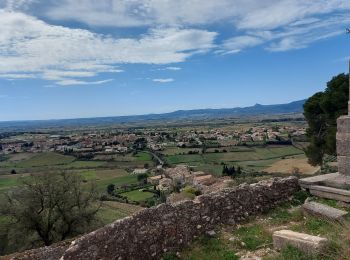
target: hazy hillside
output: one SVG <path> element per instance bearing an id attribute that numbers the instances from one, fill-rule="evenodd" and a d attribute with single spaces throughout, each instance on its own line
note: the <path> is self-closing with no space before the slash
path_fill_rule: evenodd
<path id="1" fill-rule="evenodd" d="M 66 126 L 102 125 L 129 123 L 141 122 L 160 121 L 189 120 L 197 120 L 217 118 L 231 118 L 255 116 L 266 116 L 282 114 L 297 113 L 302 113 L 305 100 L 301 100 L 285 104 L 267 105 L 258 104 L 248 107 L 243 107 L 216 109 L 180 110 L 168 113 L 126 116 L 105 117 L 89 118 L 66 119 L 50 120 L 17 121 L 0 122 L 0 128 L 4 129 L 9 128 L 32 128 L 43 127 Z"/>

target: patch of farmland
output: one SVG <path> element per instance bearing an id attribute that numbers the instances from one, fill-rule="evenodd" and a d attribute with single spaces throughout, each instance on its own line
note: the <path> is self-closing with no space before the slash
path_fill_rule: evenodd
<path id="1" fill-rule="evenodd" d="M 124 196 L 131 200 L 140 202 L 141 201 L 145 201 L 145 200 L 154 196 L 154 194 L 149 192 L 145 192 L 139 190 L 135 190 L 127 192 L 120 194 Z"/>
<path id="2" fill-rule="evenodd" d="M 144 152 L 140 152 L 138 153 L 133 157 L 135 157 L 137 161 L 148 162 L 148 161 L 152 161 L 152 157 L 150 153 Z"/>
<path id="3" fill-rule="evenodd" d="M 319 168 L 321 167 L 315 167 L 309 164 L 307 158 L 291 158 L 282 160 L 276 162 L 266 169 L 264 171 L 268 172 L 269 173 L 283 173 L 290 174 L 294 172 L 298 172 L 304 174 L 310 174 L 310 175 L 314 174 L 321 169 Z"/>
<path id="4" fill-rule="evenodd" d="M 65 166 L 65 168 L 94 168 L 104 166 L 106 165 L 106 162 L 100 161 L 74 161 Z"/>
<path id="5" fill-rule="evenodd" d="M 16 154 L 11 154 L 8 160 L 10 162 L 17 162 L 31 159 L 33 157 L 37 154 L 33 153 L 14 153 Z"/>
<path id="6" fill-rule="evenodd" d="M 184 154 L 182 153 L 188 154 L 188 152 L 193 151 L 198 152 L 196 151 L 200 152 L 202 150 L 198 148 L 187 148 L 173 147 L 169 147 L 167 148 L 163 151 L 161 152 L 165 155 L 171 155 Z"/>
<path id="7" fill-rule="evenodd" d="M 128 204 L 111 201 L 105 201 L 107 202 L 103 202 L 99 211 L 98 214 L 99 219 L 104 223 L 102 224 L 107 224 L 112 222 L 118 219 L 125 218 L 123 217 L 129 216 L 143 209 L 142 207 L 135 205 Z"/>
<path id="8" fill-rule="evenodd" d="M 120 154 L 113 154 L 109 155 L 96 155 L 94 158 L 94 160 L 104 161 L 107 160 L 112 160 L 116 162 L 131 162 L 136 161 L 136 158 L 134 157 L 130 154 L 124 154 L 126 155 Z"/>
<path id="9" fill-rule="evenodd" d="M 212 153 L 189 155 L 174 155 L 165 157 L 169 163 L 173 164 L 188 163 L 199 162 L 206 163 L 229 162 L 253 161 L 270 159 L 279 158 L 287 156 L 303 154 L 302 151 L 292 146 L 284 146 L 282 147 L 276 147 L 256 148 L 252 148 L 248 150 L 239 150 L 234 152 L 220 153 Z"/>
<path id="10" fill-rule="evenodd" d="M 37 154 L 33 157 L 27 160 L 25 160 L 15 164 L 16 167 L 26 168 L 27 167 L 49 166 L 54 165 L 61 165 L 68 164 L 74 161 L 76 157 L 63 155 L 56 153 L 49 152 L 47 153 L 41 153 Z"/>
<path id="11" fill-rule="evenodd" d="M 0 176 L 0 192 L 8 189 L 17 185 L 18 181 L 17 178 L 16 178 L 9 176 Z"/>
<path id="12" fill-rule="evenodd" d="M 17 174 L 19 175 L 8 175 L 0 176 L 0 193 L 2 192 L 6 192 L 7 190 L 16 186 L 20 185 L 20 179 L 28 178 L 28 175 L 26 174 L 21 175 Z"/>

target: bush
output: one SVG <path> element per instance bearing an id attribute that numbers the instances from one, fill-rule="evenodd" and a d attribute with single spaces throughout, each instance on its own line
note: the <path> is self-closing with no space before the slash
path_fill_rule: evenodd
<path id="1" fill-rule="evenodd" d="M 201 192 L 199 190 L 192 186 L 187 186 L 181 190 L 185 193 L 190 194 L 194 194 L 192 195 L 197 196 L 201 194 Z"/>
<path id="2" fill-rule="evenodd" d="M 115 191 L 115 185 L 113 184 L 109 184 L 107 187 L 107 193 L 111 195 L 113 195 Z"/>
<path id="3" fill-rule="evenodd" d="M 303 204 L 305 201 L 310 195 L 308 192 L 301 190 L 295 193 L 294 194 L 292 198 L 292 205 L 296 206 L 299 205 Z"/>

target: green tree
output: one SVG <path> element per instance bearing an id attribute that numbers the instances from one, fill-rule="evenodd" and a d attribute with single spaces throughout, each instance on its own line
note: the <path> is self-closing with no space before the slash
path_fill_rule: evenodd
<path id="1" fill-rule="evenodd" d="M 144 173 L 137 175 L 137 179 L 138 181 L 143 183 L 146 184 L 147 184 L 148 173 L 147 175 L 147 173 Z"/>
<path id="2" fill-rule="evenodd" d="M 26 232 L 34 235 L 29 235 L 26 237 L 33 237 L 33 242 L 40 241 L 47 246 L 53 243 L 79 234 L 88 230 L 96 219 L 96 214 L 101 206 L 96 200 L 96 189 L 92 183 L 88 188 L 80 176 L 75 174 L 60 173 L 56 174 L 33 175 L 28 179 L 22 180 L 23 184 L 18 188 L 9 192 L 6 196 L 6 199 L 0 207 L 0 212 L 3 216 L 7 216 L 11 221 L 9 233 L 21 233 Z"/>
<path id="3" fill-rule="evenodd" d="M 340 74 L 327 83 L 327 89 L 323 92 L 318 92 L 308 99 L 304 105 L 304 115 L 308 123 L 307 135 L 311 144 L 304 150 L 309 160 L 312 165 L 322 165 L 324 154 L 335 155 L 336 153 L 336 136 L 337 126 L 336 121 L 339 116 L 347 114 L 348 109 L 347 108 L 349 93 L 349 75 Z"/>
<path id="4" fill-rule="evenodd" d="M 113 184 L 109 184 L 107 187 L 107 193 L 111 195 L 114 195 L 115 189 L 115 185 Z"/>

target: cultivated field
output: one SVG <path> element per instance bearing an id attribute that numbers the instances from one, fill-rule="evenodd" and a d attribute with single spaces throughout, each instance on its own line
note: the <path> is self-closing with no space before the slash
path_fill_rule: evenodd
<path id="1" fill-rule="evenodd" d="M 269 167 L 264 170 L 265 171 L 269 173 L 284 173 L 288 174 L 293 173 L 298 173 L 309 174 L 311 175 L 316 173 L 320 171 L 320 167 L 315 167 L 309 164 L 307 158 L 302 158 L 305 156 L 297 156 L 299 157 L 290 158 L 278 161 L 274 163 Z"/>
<path id="2" fill-rule="evenodd" d="M 189 154 L 197 149 L 183 148 L 174 148 L 166 149 L 164 153 L 167 162 L 172 165 L 187 164 L 193 167 L 197 170 L 204 171 L 219 176 L 221 175 L 223 163 L 230 165 L 241 166 L 247 171 L 264 171 L 274 165 L 274 164 L 287 159 L 292 160 L 296 157 L 304 163 L 304 165 L 299 164 L 300 173 L 310 173 L 310 168 L 307 168 L 306 158 L 303 151 L 290 145 L 291 146 L 286 145 L 284 146 L 250 147 L 230 147 L 224 148 L 228 152 L 222 152 L 223 148 L 217 149 L 217 152 L 213 151 L 210 151 L 204 154 L 199 153 L 197 154 Z M 282 163 L 280 169 L 277 164 L 273 169 L 281 173 L 286 172 Z M 293 172 L 288 170 L 286 171 L 291 173 Z"/>

